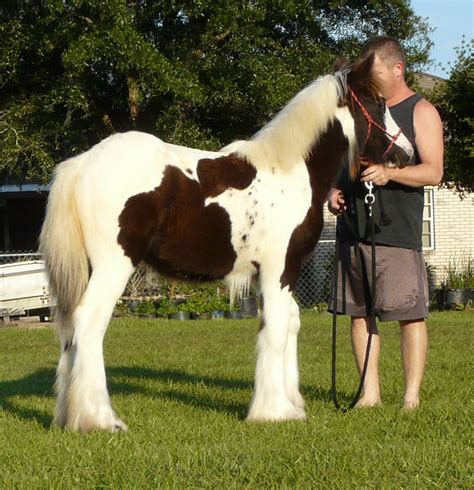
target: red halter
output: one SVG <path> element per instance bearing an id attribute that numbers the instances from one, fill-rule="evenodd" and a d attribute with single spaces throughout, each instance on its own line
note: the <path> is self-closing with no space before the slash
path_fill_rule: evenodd
<path id="1" fill-rule="evenodd" d="M 385 156 L 391 149 L 402 132 L 401 128 L 396 135 L 392 135 L 384 128 L 375 121 L 358 98 L 350 87 L 347 88 L 352 98 L 352 105 L 354 111 L 354 101 L 356 102 L 368 123 L 368 130 L 364 145 L 364 149 L 365 148 L 370 137 L 372 129 L 372 126 L 374 126 L 380 130 L 388 136 L 391 140 L 387 148 L 381 156 Z M 373 163 L 366 157 L 362 155 L 359 155 L 359 159 L 363 162 L 369 163 Z"/>

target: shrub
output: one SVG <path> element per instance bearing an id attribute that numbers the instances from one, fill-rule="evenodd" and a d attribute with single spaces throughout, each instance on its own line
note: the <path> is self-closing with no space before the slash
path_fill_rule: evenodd
<path id="1" fill-rule="evenodd" d="M 460 258 L 451 258 L 447 267 L 445 267 L 446 274 L 446 278 L 443 284 L 445 289 L 451 289 L 474 288 L 474 264 L 471 254 Z"/>
<path id="2" fill-rule="evenodd" d="M 150 301 L 141 301 L 139 305 L 138 304 L 137 312 L 140 314 L 155 314 L 156 312 L 156 308 L 154 304 Z"/>

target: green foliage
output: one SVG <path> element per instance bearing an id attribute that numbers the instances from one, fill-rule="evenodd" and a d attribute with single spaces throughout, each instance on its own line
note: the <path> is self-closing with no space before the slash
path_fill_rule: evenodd
<path id="1" fill-rule="evenodd" d="M 319 313 L 327 313 L 328 309 L 328 304 L 325 302 L 320 302 L 316 304 L 311 308 L 313 312 L 314 311 L 315 311 Z"/>
<path id="2" fill-rule="evenodd" d="M 230 306 L 229 299 L 227 296 L 223 295 L 219 295 L 212 298 L 210 302 L 210 311 L 230 311 Z"/>
<path id="3" fill-rule="evenodd" d="M 158 306 L 156 309 L 156 313 L 161 316 L 169 316 L 167 315 L 174 314 L 177 310 L 177 308 L 175 304 L 173 304 L 170 300 L 166 298 L 162 298 L 159 302 Z"/>
<path id="4" fill-rule="evenodd" d="M 170 294 L 173 298 L 177 297 L 186 298 L 186 302 L 180 305 L 178 309 L 181 311 L 187 311 L 197 313 L 203 313 L 218 310 L 228 311 L 230 307 L 226 287 L 223 282 L 206 282 L 200 283 L 190 282 L 172 281 L 172 286 L 169 288 Z"/>
<path id="5" fill-rule="evenodd" d="M 117 317 L 121 317 L 130 316 L 131 312 L 128 303 L 121 300 L 119 300 L 115 306 L 114 311 L 114 316 Z"/>
<path id="6" fill-rule="evenodd" d="M 198 296 L 194 296 L 189 299 L 179 307 L 181 311 L 186 311 L 199 314 L 211 311 L 209 299 Z"/>
<path id="7" fill-rule="evenodd" d="M 396 36 L 404 42 L 412 66 L 426 61 L 429 44 L 427 23 L 414 14 L 407 0 L 358 2 L 338 1 L 277 1 L 255 2 L 203 0 L 196 2 L 145 2 L 114 0 L 100 3 L 96 0 L 35 2 L 24 0 L 7 0 L 0 8 L 0 177 L 48 179 L 55 164 L 66 157 L 79 153 L 113 132 L 136 129 L 152 133 L 169 142 L 214 150 L 234 139 L 251 136 L 299 89 L 318 75 L 329 72 L 336 57 L 343 54 L 354 58 L 367 38 L 384 33 Z"/>
<path id="8" fill-rule="evenodd" d="M 139 304 L 137 308 L 137 313 L 142 314 L 147 314 L 145 315 L 151 314 L 155 314 L 156 312 L 156 308 L 153 302 L 145 300 L 144 300 L 139 303 Z"/>
<path id="9" fill-rule="evenodd" d="M 445 267 L 446 277 L 444 283 L 444 287 L 448 289 L 474 288 L 474 261 L 471 255 L 468 255 L 463 257 L 451 258 L 447 267 Z"/>
<path id="10" fill-rule="evenodd" d="M 467 41 L 463 40 L 461 46 L 457 48 L 457 60 L 451 70 L 449 79 L 437 86 L 433 94 L 432 100 L 439 109 L 445 128 L 445 170 L 444 181 L 447 186 L 455 188 L 459 193 L 474 192 L 474 68 L 474 40 Z"/>

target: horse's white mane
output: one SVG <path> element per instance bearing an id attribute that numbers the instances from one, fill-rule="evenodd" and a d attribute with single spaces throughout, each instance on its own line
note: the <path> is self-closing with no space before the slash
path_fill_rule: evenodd
<path id="1" fill-rule="evenodd" d="M 318 136 L 324 132 L 328 125 L 335 117 L 339 102 L 344 93 L 347 73 L 339 72 L 335 75 L 327 75 L 319 78 L 300 91 L 275 117 L 249 140 L 245 141 L 236 141 L 220 150 L 227 153 L 234 152 L 246 158 L 256 167 L 261 169 L 274 167 L 287 172 L 296 165 L 304 161 Z"/>

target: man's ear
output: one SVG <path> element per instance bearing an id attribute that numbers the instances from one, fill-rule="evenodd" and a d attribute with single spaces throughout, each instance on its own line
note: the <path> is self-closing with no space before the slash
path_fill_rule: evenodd
<path id="1" fill-rule="evenodd" d="M 397 61 L 394 66 L 394 67 L 396 71 L 397 78 L 399 78 L 403 76 L 404 66 L 402 61 Z"/>

